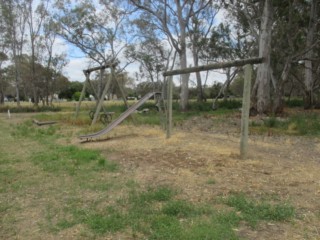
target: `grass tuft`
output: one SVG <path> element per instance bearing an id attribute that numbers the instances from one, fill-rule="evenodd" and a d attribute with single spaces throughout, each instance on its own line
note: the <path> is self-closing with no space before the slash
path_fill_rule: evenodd
<path id="1" fill-rule="evenodd" d="M 228 205 L 235 208 L 238 212 L 239 210 L 242 217 L 244 221 L 247 221 L 251 226 L 255 226 L 259 220 L 280 221 L 284 221 L 289 220 L 294 217 L 295 213 L 294 208 L 288 204 L 281 204 L 283 203 L 276 204 L 272 204 L 265 202 L 256 202 L 252 200 L 248 199 L 242 194 L 237 194 L 228 197 L 225 202 Z"/>
<path id="2" fill-rule="evenodd" d="M 191 203 L 181 200 L 178 200 L 174 201 L 170 201 L 163 206 L 162 211 L 165 214 L 171 216 L 175 216 L 180 218 L 184 218 L 195 214 L 196 213 L 195 208 Z"/>
<path id="3" fill-rule="evenodd" d="M 162 215 L 158 215 L 160 216 L 155 216 L 151 223 L 151 235 L 149 239 L 158 240 L 162 239 L 171 240 L 175 240 L 182 239 L 183 234 L 183 230 L 180 223 L 178 219 L 172 216 Z"/>
<path id="4" fill-rule="evenodd" d="M 119 231 L 123 229 L 127 226 L 127 220 L 126 216 L 118 212 L 113 212 L 107 215 L 97 214 L 95 214 L 88 216 L 86 220 L 86 224 L 95 232 L 101 234 L 108 233 L 113 233 Z"/>

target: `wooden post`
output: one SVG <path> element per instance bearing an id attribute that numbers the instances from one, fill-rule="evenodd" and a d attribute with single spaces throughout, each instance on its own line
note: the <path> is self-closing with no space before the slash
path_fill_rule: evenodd
<path id="1" fill-rule="evenodd" d="M 101 109 L 104 101 L 104 98 L 106 94 L 109 89 L 111 82 L 113 78 L 113 73 L 114 69 L 115 68 L 111 67 L 111 73 L 108 79 L 104 89 L 97 105 L 96 111 L 94 115 L 94 117 L 92 121 L 91 126 L 95 124 L 97 120 Z"/>
<path id="2" fill-rule="evenodd" d="M 171 75 L 168 79 L 167 84 L 167 133 L 166 135 L 167 139 L 171 137 L 172 129 L 172 102 L 173 88 L 172 77 Z"/>
<path id="3" fill-rule="evenodd" d="M 252 65 L 247 64 L 244 68 L 245 70 L 245 75 L 243 93 L 242 109 L 241 124 L 241 129 L 240 150 L 240 156 L 243 160 L 247 157 L 248 143 L 248 134 L 249 122 L 250 102 L 251 81 L 252 75 Z"/>
<path id="4" fill-rule="evenodd" d="M 126 98 L 125 93 L 121 85 L 117 79 L 116 80 L 116 76 L 114 76 L 113 75 L 114 80 L 118 86 L 120 91 L 121 96 L 123 99 L 125 105 L 128 110 L 129 106 L 129 105 Z M 122 80 L 124 78 L 123 74 L 122 76 Z M 115 73 L 113 74 L 115 75 Z M 120 75 L 119 76 L 120 78 Z"/>
<path id="5" fill-rule="evenodd" d="M 76 104 L 76 109 L 75 118 L 77 118 L 79 113 L 79 108 L 80 110 L 81 103 L 85 95 L 86 88 L 87 82 L 88 82 L 90 77 L 90 73 L 89 72 L 85 72 L 84 70 L 84 73 L 86 77 L 86 79 L 83 86 L 79 100 L 77 106 Z"/>

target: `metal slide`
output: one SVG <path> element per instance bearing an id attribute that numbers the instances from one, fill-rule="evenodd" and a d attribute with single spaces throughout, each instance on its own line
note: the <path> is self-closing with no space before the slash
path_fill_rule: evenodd
<path id="1" fill-rule="evenodd" d="M 118 125 L 125 119 L 142 105 L 150 98 L 156 94 L 161 94 L 158 92 L 151 92 L 147 94 L 136 103 L 129 108 L 124 112 L 116 119 L 112 122 L 105 128 L 101 130 L 98 132 L 86 135 L 79 136 L 80 139 L 91 139 L 99 137 L 109 132 Z"/>

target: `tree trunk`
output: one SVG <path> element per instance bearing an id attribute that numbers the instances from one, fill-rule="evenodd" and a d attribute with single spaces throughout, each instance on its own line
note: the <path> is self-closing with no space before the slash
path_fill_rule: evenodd
<path id="1" fill-rule="evenodd" d="M 13 25 L 12 28 L 13 28 L 12 31 L 12 44 L 11 42 L 13 56 L 14 60 L 15 68 L 15 86 L 16 96 L 17 106 L 20 107 L 20 61 L 18 58 L 17 50 L 16 37 L 16 32 L 15 25 Z M 14 24 L 13 22 L 12 24 Z"/>
<path id="2" fill-rule="evenodd" d="M 271 44 L 271 35 L 273 19 L 273 13 L 272 0 L 265 0 L 263 13 L 261 21 L 261 27 L 259 41 L 259 57 L 262 57 L 264 60 L 264 62 L 258 66 L 257 76 L 255 84 L 253 90 L 253 106 L 259 114 L 267 113 L 271 111 L 270 106 L 271 101 L 270 94 L 270 78 L 271 80 L 270 71 L 270 66 Z"/>
<path id="3" fill-rule="evenodd" d="M 292 59 L 290 55 L 287 59 L 284 67 L 278 84 L 274 84 L 275 90 L 275 94 L 272 108 L 272 112 L 276 114 L 282 113 L 283 111 L 284 105 L 284 101 L 283 97 L 284 93 L 284 84 L 287 82 L 292 65 Z M 273 75 L 272 71 L 270 71 L 272 75 Z"/>
<path id="4" fill-rule="evenodd" d="M 304 83 L 305 87 L 304 105 L 305 109 L 307 109 L 312 108 L 314 104 L 313 93 L 313 85 L 314 81 L 313 70 L 312 58 L 314 54 L 313 48 L 310 46 L 313 44 L 314 40 L 314 34 L 316 29 L 317 21 L 317 8 L 318 10 L 317 4 L 318 0 L 312 0 L 311 3 L 310 18 L 309 25 L 306 42 L 306 48 L 310 50 L 305 55 L 306 60 L 305 61 L 305 79 Z"/>
<path id="5" fill-rule="evenodd" d="M 3 105 L 4 103 L 4 89 L 2 84 L 2 80 L 0 78 L 0 105 Z"/>
<path id="6" fill-rule="evenodd" d="M 227 77 L 225 86 L 222 87 L 223 99 L 225 101 L 227 100 L 227 96 L 226 92 L 228 91 L 231 80 L 231 70 L 229 67 L 226 71 L 226 77 Z"/>
<path id="7" fill-rule="evenodd" d="M 183 17 L 182 6 L 181 8 L 180 0 L 175 0 L 176 2 L 177 7 L 177 11 L 179 26 L 181 32 L 180 39 L 180 44 L 181 46 L 180 51 L 178 51 L 179 56 L 180 60 L 180 68 L 183 69 L 187 68 L 187 64 L 186 45 L 186 23 Z M 181 77 L 181 83 L 180 104 L 180 108 L 182 111 L 186 111 L 187 109 L 189 93 L 188 85 L 189 83 L 189 74 L 182 74 Z"/>
<path id="8" fill-rule="evenodd" d="M 201 77 L 200 72 L 196 72 L 197 88 L 197 100 L 198 102 L 202 102 L 204 99 L 202 84 L 202 81 Z M 199 66 L 199 61 L 198 52 L 196 51 L 195 46 L 193 46 L 193 50 L 192 52 L 193 54 L 194 66 L 197 67 Z"/>

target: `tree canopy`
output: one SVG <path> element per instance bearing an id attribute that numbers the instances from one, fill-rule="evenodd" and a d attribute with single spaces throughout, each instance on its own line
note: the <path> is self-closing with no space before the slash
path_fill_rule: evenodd
<path id="1" fill-rule="evenodd" d="M 137 69 L 128 78 L 138 81 L 134 84 L 123 81 L 123 87 L 136 86 L 145 90 L 148 82 L 159 85 L 166 79 L 161 75 L 166 70 L 202 65 L 209 63 L 254 57 L 263 57 L 265 61 L 254 69 L 255 82 L 252 91 L 252 106 L 259 114 L 281 112 L 284 106 L 284 97 L 293 93 L 304 98 L 305 108 L 311 108 L 319 105 L 320 99 L 319 22 L 319 0 L 288 1 L 260 0 L 156 0 L 103 0 L 99 1 L 47 0 L 41 2 L 30 0 L 14 0 L 10 1 L 0 0 L 0 104 L 6 95 L 13 94 L 19 105 L 20 99 L 32 99 L 36 105 L 41 101 L 49 105 L 53 95 L 66 91 L 65 86 L 64 68 L 68 62 L 68 52 L 57 52 L 57 41 L 63 42 L 74 47 L 91 61 L 91 64 L 101 66 L 109 62 L 120 62 L 116 72 L 122 76 L 129 76 L 125 69 L 134 62 Z M 181 110 L 187 110 L 189 97 L 197 97 L 200 102 L 206 99 L 203 87 L 209 85 L 219 86 L 222 95 L 235 89 L 238 95 L 241 91 L 239 84 L 242 77 L 241 68 L 232 67 L 223 70 L 226 75 L 226 80 L 214 78 L 198 74 L 195 75 L 195 88 L 189 96 L 189 84 L 192 79 L 188 74 L 182 74 L 179 79 Z M 102 93 L 104 78 L 101 72 L 96 85 L 98 94 Z M 235 78 L 238 83 L 232 85 Z M 112 89 L 116 91 L 116 84 Z"/>

